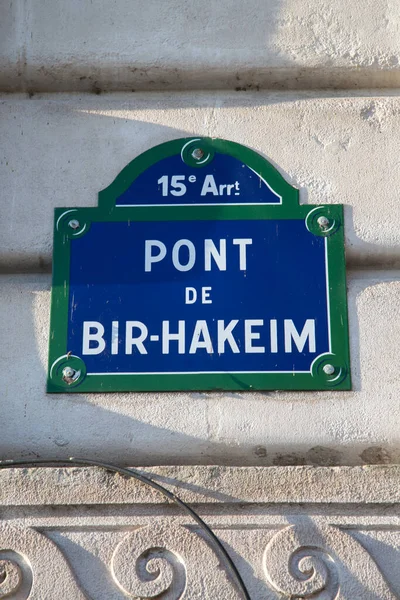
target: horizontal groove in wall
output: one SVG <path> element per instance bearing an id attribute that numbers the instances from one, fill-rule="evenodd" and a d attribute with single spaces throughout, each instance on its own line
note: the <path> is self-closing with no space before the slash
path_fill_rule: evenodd
<path id="1" fill-rule="evenodd" d="M 395 279 L 400 278 L 400 256 L 393 255 L 392 257 L 387 256 L 385 260 L 374 260 L 369 257 L 366 261 L 361 257 L 348 257 L 346 262 L 347 268 L 347 272 L 352 275 L 358 273 L 362 274 L 375 273 L 383 273 L 388 272 L 392 274 Z M 47 274 L 52 274 L 52 261 L 48 259 L 44 259 L 38 260 L 32 257 L 27 257 L 20 260 L 15 260 L 12 258 L 0 258 L 0 275 Z"/>
<path id="2" fill-rule="evenodd" d="M 60 64 L 55 68 L 38 67 L 38 72 L 34 76 L 28 77 L 18 74 L 16 69 L 3 69 L 0 75 L 0 93 L 41 93 L 74 92 L 98 94 L 104 92 L 206 91 L 266 91 L 347 90 L 351 91 L 377 89 L 395 89 L 400 87 L 400 69 L 383 69 L 356 67 L 352 68 L 285 67 L 279 68 L 254 68 L 239 70 L 229 70 L 211 67 L 199 70 L 186 70 L 181 68 L 161 69 L 150 65 L 136 66 L 133 70 L 132 65 L 119 65 L 102 67 L 86 64 L 80 65 Z"/>
<path id="3" fill-rule="evenodd" d="M 366 280 L 387 282 L 400 280 L 400 264 L 395 264 L 390 267 L 382 265 L 367 265 L 361 266 L 347 264 L 347 280 Z M 9 269 L 0 263 L 0 277 L 25 276 L 30 277 L 39 276 L 50 276 L 52 273 L 52 263 L 44 265 L 40 268 L 29 268 L 28 265 L 21 265 L 20 268 Z"/>
<path id="4" fill-rule="evenodd" d="M 22 99 L 31 100 L 47 100 L 75 98 L 88 98 L 101 95 L 103 99 L 109 98 L 128 97 L 136 91 L 140 93 L 140 100 L 148 95 L 161 98 L 167 91 L 169 99 L 175 94 L 181 96 L 186 92 L 196 98 L 193 92 L 210 96 L 209 91 L 224 94 L 229 94 L 229 98 L 240 96 L 255 98 L 261 97 L 267 100 L 273 98 L 277 101 L 281 98 L 283 103 L 287 98 L 292 101 L 310 99 L 324 99 L 381 98 L 400 98 L 400 74 L 397 86 L 382 86 L 378 85 L 362 87 L 335 87 L 323 86 L 315 88 L 311 87 L 296 89 L 272 89 L 254 88 L 240 89 L 236 86 L 227 90 L 221 84 L 210 89 L 204 88 L 193 89 L 186 87 L 179 89 L 138 89 L 133 91 L 129 89 L 102 90 L 97 89 L 77 90 L 49 90 L 49 91 L 18 89 L 2 90 L 0 82 L 0 99 L 9 100 L 15 98 L 16 102 Z"/>
<path id="5" fill-rule="evenodd" d="M 45 94 L 41 95 L 7 94 L 0 97 L 3 127 L 2 188 L 0 200 L 5 210 L 0 226 L 0 273 L 51 273 L 53 206 L 96 206 L 98 190 L 108 185 L 125 164 L 150 146 L 191 132 L 234 140 L 253 148 L 274 162 L 288 181 L 300 190 L 301 202 L 311 204 L 344 203 L 347 263 L 349 269 L 400 269 L 400 257 L 397 228 L 399 205 L 397 201 L 399 178 L 397 167 L 400 89 L 361 90 L 289 92 L 194 92 L 123 94 Z M 28 223 L 25 207 L 31 204 Z M 92 152 L 99 147 L 101 152 Z"/>

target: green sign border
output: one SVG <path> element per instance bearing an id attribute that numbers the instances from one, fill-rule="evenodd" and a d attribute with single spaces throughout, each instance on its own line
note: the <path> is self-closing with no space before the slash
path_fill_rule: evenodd
<path id="1" fill-rule="evenodd" d="M 133 391 L 236 390 L 351 390 L 345 264 L 343 205 L 299 205 L 299 191 L 286 182 L 274 166 L 254 151 L 239 144 L 224 140 L 207 138 L 182 138 L 159 145 L 141 154 L 124 168 L 110 186 L 100 192 L 98 207 L 55 209 L 52 293 L 47 392 L 70 393 Z M 105 376 L 87 373 L 82 359 L 69 353 L 67 343 L 70 254 L 70 240 L 83 235 L 89 230 L 91 222 L 140 221 L 232 220 L 254 220 L 281 219 L 304 219 L 309 230 L 316 235 L 325 237 L 328 262 L 332 354 L 321 355 L 315 359 L 309 373 L 282 373 L 148 374 L 139 375 L 113 374 Z M 261 205 L 175 206 L 158 206 L 115 207 L 116 200 L 142 172 L 158 161 L 182 152 L 183 160 L 192 166 L 201 168 L 210 162 L 215 151 L 235 157 L 250 167 L 263 178 L 282 199 L 282 204 Z M 203 156 L 201 163 L 192 154 L 193 148 L 201 148 Z M 74 375 L 66 379 L 64 367 L 71 367 Z M 317 220 L 325 216 L 328 222 L 323 227 Z M 71 228 L 71 220 L 77 222 L 76 229 Z"/>

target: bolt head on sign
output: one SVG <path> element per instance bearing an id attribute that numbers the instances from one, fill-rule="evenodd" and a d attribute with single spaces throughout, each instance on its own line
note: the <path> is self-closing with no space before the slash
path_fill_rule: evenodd
<path id="1" fill-rule="evenodd" d="M 224 140 L 204 138 L 184 138 L 162 144 L 142 154 L 125 167 L 107 189 L 101 191 L 97 208 L 58 208 L 55 213 L 52 302 L 48 381 L 47 392 L 79 393 L 107 391 L 212 390 L 347 390 L 351 388 L 348 336 L 342 205 L 299 205 L 299 191 L 290 185 L 269 161 L 245 146 Z"/>

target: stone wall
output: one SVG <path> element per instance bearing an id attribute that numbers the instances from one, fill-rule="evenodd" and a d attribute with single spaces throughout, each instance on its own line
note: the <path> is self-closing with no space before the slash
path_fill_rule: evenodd
<path id="1" fill-rule="evenodd" d="M 243 600 L 243 596 L 222 554 L 201 526 L 158 493 L 141 483 L 93 468 L 11 469 L 0 472 L 0 547 L 0 566 L 8 575 L 8 588 L 0 586 L 0 598 L 6 598 L 6 589 L 17 600 L 77 599 L 116 600 L 135 598 Z M 193 506 L 222 542 L 238 568 L 251 600 L 269 600 L 311 598 L 321 600 L 394 600 L 400 597 L 400 573 L 398 568 L 399 528 L 399 468 L 378 466 L 321 468 L 309 467 L 246 468 L 228 467 L 160 467 L 139 472 L 169 488 L 183 500 Z"/>
<path id="2" fill-rule="evenodd" d="M 244 578 L 252 599 L 298 598 L 373 600 L 400 598 L 398 519 L 399 472 L 391 463 L 399 462 L 400 206 L 400 4 L 395 0 L 318 0 L 211 0 L 207 2 L 167 0 L 3 0 L 0 5 L 0 394 L 2 410 L 1 459 L 41 457 L 60 460 L 74 454 L 124 465 L 142 465 L 199 510 L 228 550 Z M 156 144 L 191 135 L 224 138 L 249 146 L 275 164 L 287 181 L 300 189 L 301 203 L 344 203 L 353 392 L 45 394 L 54 206 L 96 206 L 98 192 L 109 185 L 128 162 Z M 45 600 L 159 597 L 166 600 L 241 597 L 223 563 L 183 513 L 137 483 L 91 469 L 33 469 L 0 472 L 0 598 Z"/>
<path id="3" fill-rule="evenodd" d="M 398 86 L 400 81 L 399 6 L 396 0 L 367 0 L 354 4 L 346 0 L 307 2 L 300 0 L 234 0 L 210 1 L 201 6 L 196 0 L 150 0 L 144 4 L 138 0 L 41 0 L 4 0 L 2 4 L 1 85 L 8 91 L 110 91 L 198 89 L 256 89 L 260 88 L 293 89 L 337 88 L 351 89 Z"/>
<path id="4" fill-rule="evenodd" d="M 130 464 L 180 463 L 271 464 L 357 464 L 379 460 L 397 460 L 399 455 L 397 398 L 399 363 L 397 356 L 400 322 L 399 284 L 400 264 L 399 140 L 400 104 L 394 94 L 318 92 L 287 93 L 255 92 L 192 92 L 163 93 L 47 94 L 30 97 L 17 94 L 3 96 L 1 125 L 3 141 L 2 176 L 3 217 L 0 222 L 0 257 L 2 270 L 0 300 L 4 317 L 0 325 L 7 349 L 2 360 L 5 401 L 12 406 L 0 444 L 4 456 L 28 456 L 30 451 L 55 457 L 85 452 L 96 458 L 111 458 Z M 98 191 L 107 186 L 131 159 L 152 146 L 171 139 L 197 133 L 234 140 L 248 145 L 275 162 L 290 183 L 300 188 L 302 202 L 344 203 L 349 295 L 349 310 L 353 392 L 132 394 L 50 395 L 45 394 L 53 218 L 54 206 L 96 206 Z"/>

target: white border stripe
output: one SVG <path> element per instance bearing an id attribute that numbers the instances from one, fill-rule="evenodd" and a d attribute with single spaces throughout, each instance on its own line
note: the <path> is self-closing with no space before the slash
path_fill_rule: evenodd
<path id="1" fill-rule="evenodd" d="M 203 206 L 266 206 L 264 205 L 273 206 L 281 206 L 282 201 L 278 202 L 255 202 L 249 203 L 240 202 L 230 203 L 203 203 L 181 204 L 176 203 L 174 204 L 116 204 L 115 206 L 120 208 L 131 207 L 161 207 L 163 206 L 170 207 Z"/>
<path id="2" fill-rule="evenodd" d="M 326 354 L 332 354 L 331 335 L 330 295 L 329 284 L 328 251 L 328 238 L 325 236 L 324 241 L 325 267 L 326 281 L 327 316 L 328 325 L 329 353 L 324 353 L 314 358 L 308 371 L 241 371 L 237 372 L 233 371 L 206 371 L 184 372 L 109 372 L 87 373 L 87 376 L 136 375 L 173 375 L 220 374 L 234 375 L 247 374 L 289 374 L 293 375 L 298 374 L 305 374 L 312 373 L 312 366 L 317 359 Z M 150 207 L 155 205 L 146 205 Z M 184 207 L 189 205 L 180 205 Z M 176 205 L 168 205 L 172 207 Z M 127 206 L 134 206 L 132 205 L 124 205 Z"/>
<path id="3" fill-rule="evenodd" d="M 325 261 L 326 281 L 326 285 L 327 307 L 328 331 L 329 341 L 329 352 L 332 353 L 331 334 L 331 325 L 330 304 L 330 300 L 329 279 L 328 256 L 328 245 L 327 243 L 328 239 L 326 236 L 324 240 L 325 250 Z"/>
<path id="4" fill-rule="evenodd" d="M 251 166 L 246 165 L 247 168 L 249 169 L 259 177 L 259 178 L 275 196 L 279 198 L 280 200 L 279 204 L 282 204 L 282 196 L 277 193 L 260 174 L 250 167 Z"/>
<path id="5" fill-rule="evenodd" d="M 231 375 L 238 374 L 236 375 L 245 374 L 292 374 L 290 375 L 299 374 L 309 374 L 310 371 L 242 371 L 238 372 L 230 371 L 206 371 L 184 372 L 168 372 L 118 372 L 96 373 L 87 373 L 87 376 L 94 376 L 99 375 L 103 376 L 110 375 L 114 376 L 115 375 L 179 375 L 214 374 L 224 374 Z"/>

